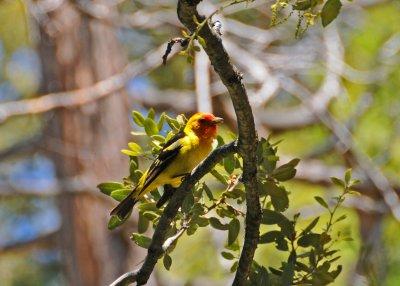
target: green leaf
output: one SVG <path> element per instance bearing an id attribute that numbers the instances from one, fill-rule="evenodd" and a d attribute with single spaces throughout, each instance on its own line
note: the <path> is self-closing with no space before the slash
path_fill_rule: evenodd
<path id="1" fill-rule="evenodd" d="M 341 188 L 344 188 L 345 186 L 345 182 L 344 182 L 341 180 L 335 177 L 331 177 L 330 180 L 331 178 L 332 183 L 336 185 Z"/>
<path id="2" fill-rule="evenodd" d="M 163 259 L 163 264 L 165 268 L 165 269 L 169 271 L 172 264 L 172 258 L 166 253 L 165 252 Z"/>
<path id="3" fill-rule="evenodd" d="M 178 131 L 180 129 L 180 125 L 177 120 L 166 115 L 165 118 L 167 122 L 167 123 L 170 127 L 171 128 L 175 131 Z M 167 139 L 169 139 L 168 136 Z"/>
<path id="4" fill-rule="evenodd" d="M 305 234 L 309 232 L 316 226 L 318 222 L 320 217 L 316 217 L 301 233 L 301 235 Z"/>
<path id="5" fill-rule="evenodd" d="M 106 183 L 102 183 L 98 185 L 97 184 L 97 188 L 103 193 L 107 195 L 110 195 L 112 191 L 119 189 L 125 188 L 124 187 L 124 185 L 118 182 L 104 182 Z"/>
<path id="6" fill-rule="evenodd" d="M 142 234 L 142 233 L 146 232 L 149 226 L 150 221 L 141 213 L 139 213 L 138 224 L 138 233 Z"/>
<path id="7" fill-rule="evenodd" d="M 160 116 L 159 120 L 157 124 L 157 126 L 158 130 L 162 130 L 164 125 L 165 120 L 165 116 L 166 116 L 164 112 L 160 115 Z"/>
<path id="8" fill-rule="evenodd" d="M 120 220 L 118 216 L 111 216 L 111 217 L 108 223 L 108 229 L 111 230 L 112 230 L 121 225 L 129 218 L 131 211 L 126 217 L 125 219 L 121 220 Z"/>
<path id="9" fill-rule="evenodd" d="M 307 247 L 312 246 L 316 247 L 320 246 L 321 236 L 320 234 L 314 233 L 309 233 L 300 237 L 297 242 L 299 246 L 303 247 Z"/>
<path id="10" fill-rule="evenodd" d="M 352 180 L 351 179 L 349 186 L 350 187 L 352 187 L 360 183 L 360 180 L 356 179 Z M 355 192 L 354 190 L 353 192 Z"/>
<path id="11" fill-rule="evenodd" d="M 265 267 L 261 267 L 257 278 L 257 285 L 259 285 L 261 286 L 270 284 L 269 280 L 269 276 L 267 271 Z"/>
<path id="12" fill-rule="evenodd" d="M 227 173 L 232 174 L 235 169 L 235 158 L 233 154 L 231 154 L 227 156 L 223 159 L 224 169 L 225 169 Z"/>
<path id="13" fill-rule="evenodd" d="M 283 272 L 282 271 L 272 267 L 268 267 L 268 268 L 270 271 L 272 273 L 278 276 L 281 276 Z"/>
<path id="14" fill-rule="evenodd" d="M 219 135 L 218 135 L 216 139 L 217 139 L 218 145 L 217 146 L 219 147 L 224 145 L 225 144 L 224 141 L 223 137 Z"/>
<path id="15" fill-rule="evenodd" d="M 197 36 L 197 40 L 198 42 L 203 48 L 206 47 L 206 42 L 203 37 L 199 36 Z"/>
<path id="16" fill-rule="evenodd" d="M 235 257 L 232 253 L 228 252 L 223 252 L 225 251 L 221 252 L 221 254 L 225 259 L 229 260 L 233 260 Z"/>
<path id="17" fill-rule="evenodd" d="M 264 209 L 263 211 L 262 222 L 260 223 L 269 225 L 278 224 L 288 220 L 285 216 L 278 212 L 272 210 Z"/>
<path id="18" fill-rule="evenodd" d="M 131 150 L 133 152 L 137 154 L 133 156 L 137 156 L 143 153 L 143 151 L 141 147 L 141 146 L 136 143 L 132 142 L 130 142 L 129 141 L 128 146 Z"/>
<path id="19" fill-rule="evenodd" d="M 189 236 L 194 234 L 198 228 L 198 225 L 194 223 L 190 224 L 186 232 Z"/>
<path id="20" fill-rule="evenodd" d="M 328 205 L 323 198 L 319 196 L 315 196 L 314 198 L 320 205 L 329 210 L 329 206 Z"/>
<path id="21" fill-rule="evenodd" d="M 263 210 L 263 215 L 261 223 L 269 225 L 276 224 L 281 228 L 282 232 L 287 238 L 292 239 L 293 236 L 295 231 L 294 228 L 293 223 L 282 214 L 278 212 L 266 209 Z"/>
<path id="22" fill-rule="evenodd" d="M 349 185 L 351 179 L 352 173 L 352 169 L 347 169 L 345 173 L 345 181 L 346 185 Z"/>
<path id="23" fill-rule="evenodd" d="M 314 267 L 315 267 L 317 262 L 316 261 L 316 255 L 313 248 L 312 250 L 311 248 L 311 250 L 308 256 L 310 265 Z"/>
<path id="24" fill-rule="evenodd" d="M 302 271 L 307 273 L 311 271 L 312 271 L 307 265 L 299 261 L 296 261 L 295 269 L 298 271 Z"/>
<path id="25" fill-rule="evenodd" d="M 235 261 L 232 265 L 230 269 L 231 274 L 232 273 L 236 272 L 236 271 L 238 267 L 238 261 Z"/>
<path id="26" fill-rule="evenodd" d="M 342 269 L 342 265 L 338 265 L 337 269 L 331 272 L 330 273 L 330 274 L 333 279 L 337 278 L 337 276 L 341 273 Z"/>
<path id="27" fill-rule="evenodd" d="M 157 213 L 159 215 L 163 214 L 162 213 L 162 211 L 158 208 L 156 207 L 156 203 L 154 202 L 145 202 L 147 203 L 142 203 L 138 205 L 138 208 L 140 212 L 151 211 Z"/>
<path id="28" fill-rule="evenodd" d="M 165 141 L 165 137 L 161 135 L 157 134 L 156 135 L 152 135 L 151 137 L 152 139 L 157 141 L 161 143 L 164 143 Z"/>
<path id="29" fill-rule="evenodd" d="M 143 212 L 143 215 L 147 220 L 152 221 L 153 221 L 159 217 L 160 216 L 156 213 L 152 211 L 147 211 Z"/>
<path id="30" fill-rule="evenodd" d="M 148 112 L 147 117 L 153 120 L 155 119 L 155 110 L 152 108 L 150 108 Z"/>
<path id="31" fill-rule="evenodd" d="M 295 265 L 296 261 L 296 255 L 295 251 L 292 251 L 289 256 L 288 260 L 284 268 L 281 279 L 282 281 L 282 286 L 291 286 L 293 281 Z"/>
<path id="32" fill-rule="evenodd" d="M 283 251 L 287 251 L 289 248 L 287 242 L 283 236 L 282 237 L 278 237 L 276 241 L 276 248 L 279 250 Z"/>
<path id="33" fill-rule="evenodd" d="M 273 206 L 276 211 L 281 212 L 285 211 L 289 206 L 289 199 L 286 191 L 284 187 L 276 187 L 278 188 L 273 188 L 270 190 L 271 202 Z"/>
<path id="34" fill-rule="evenodd" d="M 141 234 L 135 233 L 134 232 L 131 236 L 131 240 L 132 240 L 139 246 L 146 249 L 150 246 L 151 240 L 152 239 L 148 237 Z"/>
<path id="35" fill-rule="evenodd" d="M 131 191 L 130 189 L 119 189 L 121 190 L 116 190 L 111 192 L 110 196 L 114 199 L 120 202 L 121 201 L 128 196 Z"/>
<path id="36" fill-rule="evenodd" d="M 226 185 L 227 183 L 227 179 L 224 177 L 226 176 L 224 176 L 217 171 L 218 170 L 213 169 L 210 173 L 219 181 L 223 184 Z"/>
<path id="37" fill-rule="evenodd" d="M 258 165 L 261 166 L 269 175 L 276 167 L 276 162 L 275 158 L 276 154 L 276 151 L 265 138 L 261 138 L 257 147 L 257 151 Z M 268 159 L 271 158 L 272 160 Z"/>
<path id="38" fill-rule="evenodd" d="M 215 200 L 213 196 L 212 192 L 209 188 L 204 182 L 202 185 L 202 187 L 206 194 L 208 198 L 212 201 L 214 201 Z"/>
<path id="39" fill-rule="evenodd" d="M 262 234 L 260 237 L 259 244 L 262 244 L 271 243 L 282 237 L 284 237 L 283 236 L 280 231 L 276 230 L 275 230 Z"/>
<path id="40" fill-rule="evenodd" d="M 214 217 L 210 217 L 209 220 L 211 226 L 216 229 L 221 230 L 228 230 L 229 226 L 228 224 L 222 224 L 219 220 L 218 218 Z"/>
<path id="41" fill-rule="evenodd" d="M 322 9 L 321 14 L 322 23 L 323 27 L 325 27 L 331 23 L 338 15 L 342 6 L 340 0 L 328 0 L 324 5 Z"/>
<path id="42" fill-rule="evenodd" d="M 158 131 L 157 125 L 154 121 L 154 120 L 150 118 L 146 118 L 144 124 L 146 134 L 149 136 L 158 134 L 159 130 Z"/>
<path id="43" fill-rule="evenodd" d="M 235 218 L 231 220 L 228 226 L 228 245 L 230 245 L 233 243 L 234 243 L 238 236 L 240 229 L 240 223 L 238 219 Z"/>
<path id="44" fill-rule="evenodd" d="M 276 180 L 281 181 L 286 181 L 291 179 L 295 176 L 296 172 L 295 166 L 298 164 L 300 160 L 298 159 L 294 159 L 289 162 L 285 164 L 280 166 L 272 172 L 271 176 L 275 178 Z"/>
<path id="45" fill-rule="evenodd" d="M 345 215 L 343 215 L 341 216 L 334 221 L 335 223 L 343 220 L 347 218 L 347 216 Z"/>
<path id="46" fill-rule="evenodd" d="M 122 149 L 121 152 L 122 153 L 128 156 L 136 156 L 139 155 L 135 152 L 127 149 Z"/>
<path id="47" fill-rule="evenodd" d="M 185 213 L 189 213 L 190 210 L 194 204 L 194 200 L 193 193 L 191 192 L 187 194 L 182 204 L 181 210 Z"/>
<path id="48" fill-rule="evenodd" d="M 302 11 L 306 10 L 311 7 L 311 1 L 309 0 L 301 0 L 297 1 L 293 6 L 293 9 L 296 10 Z"/>
<path id="49" fill-rule="evenodd" d="M 138 126 L 143 127 L 144 127 L 145 119 L 141 114 L 142 113 L 140 113 L 136 111 L 132 111 L 132 117 L 134 121 Z"/>
<path id="50" fill-rule="evenodd" d="M 201 227 L 205 227 L 209 225 L 209 220 L 207 218 L 203 217 L 197 217 L 195 220 L 196 224 L 197 224 Z"/>

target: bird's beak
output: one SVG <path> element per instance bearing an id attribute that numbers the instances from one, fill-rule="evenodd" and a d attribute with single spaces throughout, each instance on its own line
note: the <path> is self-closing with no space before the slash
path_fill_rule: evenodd
<path id="1" fill-rule="evenodd" d="M 223 123 L 224 120 L 222 119 L 224 118 L 216 117 L 211 121 L 213 124 L 218 124 Z"/>

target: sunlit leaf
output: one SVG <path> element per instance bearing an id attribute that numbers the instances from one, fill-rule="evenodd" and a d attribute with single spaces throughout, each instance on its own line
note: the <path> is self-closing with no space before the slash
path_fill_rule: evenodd
<path id="1" fill-rule="evenodd" d="M 159 130 L 158 132 L 157 124 L 154 121 L 154 120 L 150 118 L 146 118 L 144 124 L 146 134 L 149 136 L 153 135 L 158 134 Z"/>
<path id="2" fill-rule="evenodd" d="M 324 5 L 322 9 L 321 14 L 322 23 L 323 27 L 325 27 L 331 23 L 338 15 L 342 6 L 341 1 L 339 0 L 328 0 Z"/>
<path id="3" fill-rule="evenodd" d="M 140 113 L 136 111 L 132 111 L 132 117 L 134 121 L 138 126 L 143 127 L 144 127 L 145 119 L 141 114 L 142 113 Z"/>
<path id="4" fill-rule="evenodd" d="M 106 182 L 98 185 L 97 186 L 101 192 L 107 195 L 110 195 L 112 191 L 119 189 L 125 188 L 124 187 L 124 185 L 118 182 Z"/>
<path id="5" fill-rule="evenodd" d="M 146 249 L 150 246 L 151 240 L 150 238 L 141 234 L 135 233 L 134 232 L 131 236 L 131 240 L 132 240 L 139 246 Z"/>
<path id="6" fill-rule="evenodd" d="M 110 196 L 114 199 L 118 201 L 121 201 L 128 196 L 128 194 L 132 191 L 129 189 L 119 189 L 121 190 L 116 190 L 111 192 Z"/>

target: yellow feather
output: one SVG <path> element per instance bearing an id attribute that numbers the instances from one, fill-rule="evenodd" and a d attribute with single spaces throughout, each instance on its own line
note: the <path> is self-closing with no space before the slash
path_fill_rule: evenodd
<path id="1" fill-rule="evenodd" d="M 182 147 L 173 162 L 162 172 L 158 176 L 143 192 L 142 187 L 146 179 L 148 170 L 147 170 L 140 180 L 139 185 L 137 189 L 135 198 L 139 199 L 149 192 L 162 185 L 168 184 L 176 188 L 181 184 L 183 177 L 178 175 L 184 175 L 190 173 L 201 161 L 205 159 L 212 149 L 212 143 L 214 138 L 200 139 L 193 130 L 193 128 L 201 117 L 201 113 L 197 113 L 190 118 L 184 130 L 186 136 L 179 140 Z"/>

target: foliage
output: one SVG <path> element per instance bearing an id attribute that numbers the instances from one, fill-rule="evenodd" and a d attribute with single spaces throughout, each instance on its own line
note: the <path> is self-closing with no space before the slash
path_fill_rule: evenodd
<path id="1" fill-rule="evenodd" d="M 297 13 L 298 17 L 298 20 L 296 32 L 296 37 L 301 36 L 308 28 L 310 26 L 314 25 L 315 20 L 319 17 L 321 18 L 321 23 L 323 27 L 328 26 L 339 14 L 342 4 L 340 0 L 326 0 L 328 1 L 320 0 L 277 0 L 272 6 L 271 4 L 272 16 L 271 25 L 274 26 L 280 24 L 284 22 L 291 17 L 293 13 Z M 281 16 L 286 8 L 291 10 L 289 11 L 286 16 Z"/>
<path id="2" fill-rule="evenodd" d="M 316 202 L 325 208 L 329 214 L 329 218 L 324 229 L 320 232 L 314 231 L 321 217 L 315 217 L 309 225 L 302 230 L 296 226 L 300 213 L 291 218 L 285 215 L 290 203 L 288 192 L 282 183 L 294 178 L 299 159 L 294 159 L 284 164 L 278 164 L 280 159 L 277 153 L 277 143 L 271 144 L 268 139 L 261 138 L 257 149 L 258 167 L 258 189 L 263 209 L 262 223 L 272 229 L 260 235 L 259 245 L 274 244 L 277 251 L 287 252 L 288 256 L 287 261 L 282 261 L 280 269 L 260 265 L 254 260 L 250 277 L 251 285 L 290 285 L 294 284 L 325 285 L 335 280 L 341 271 L 341 265 L 335 266 L 335 262 L 339 259 L 338 250 L 334 248 L 336 242 L 351 239 L 338 232 L 333 234 L 333 227 L 346 216 L 335 217 L 336 211 L 347 195 L 354 192 L 350 188 L 358 182 L 351 180 L 351 171 L 347 171 L 343 180 L 332 178 L 332 182 L 342 189 L 342 193 L 333 199 L 334 203 L 330 204 L 320 197 L 315 197 Z M 219 163 L 210 173 L 224 189 L 217 197 L 211 186 L 210 180 L 199 182 L 186 197 L 178 214 L 175 218 L 168 235 L 169 238 L 163 247 L 165 252 L 162 262 L 168 271 L 173 263 L 169 254 L 173 251 L 180 236 L 184 233 L 191 237 L 199 228 L 209 227 L 226 233 L 225 250 L 221 252 L 222 257 L 232 262 L 231 271 L 237 271 L 239 252 L 242 241 L 239 237 L 245 214 L 242 210 L 245 203 L 245 194 L 241 179 L 242 162 L 238 154 L 232 154 Z M 145 132 L 131 132 L 135 136 L 147 138 L 146 144 L 142 146 L 135 142 L 128 143 L 129 148 L 121 151 L 130 158 L 129 175 L 120 182 L 106 182 L 98 186 L 101 192 L 120 202 L 137 183 L 142 174 L 138 165 L 142 160 L 153 160 L 160 150 L 163 144 L 185 125 L 186 119 L 182 114 L 173 119 L 163 112 L 156 121 L 155 111 L 151 109 L 146 117 L 136 111 L 132 112 L 133 121 Z M 150 245 L 151 238 L 145 235 L 151 225 L 155 229 L 163 210 L 156 207 L 156 202 L 161 196 L 159 190 L 153 190 L 141 200 L 137 207 L 139 211 L 139 220 L 137 233 L 132 233 L 131 238 L 139 247 L 146 248 Z M 109 221 L 109 228 L 112 229 L 124 223 L 114 216 Z M 217 143 L 219 146 L 224 144 L 222 137 L 218 137 Z M 164 130 L 165 123 L 170 127 L 169 131 Z"/>
<path id="3" fill-rule="evenodd" d="M 271 7 L 272 14 L 271 21 L 271 26 L 276 26 L 286 21 L 291 17 L 293 13 L 297 12 L 298 20 L 295 34 L 296 38 L 301 37 L 308 28 L 310 26 L 314 25 L 315 19 L 320 17 L 323 28 L 327 26 L 339 15 L 342 5 L 341 0 L 294 0 L 277 0 Z M 255 0 L 234 0 L 232 1 L 228 1 L 223 5 L 201 21 L 194 16 L 193 20 L 196 25 L 196 29 L 192 32 L 184 30 L 181 31 L 183 37 L 173 39 L 169 42 L 167 50 L 163 58 L 163 62 L 165 63 L 173 45 L 179 42 L 183 49 L 179 54 L 186 57 L 188 63 L 193 63 L 195 53 L 200 51 L 200 47 L 196 44 L 196 40 L 200 46 L 205 47 L 207 42 L 200 36 L 200 32 L 206 24 L 210 24 L 218 34 L 221 34 L 220 27 L 212 22 L 212 17 L 227 8 L 231 6 L 243 3 L 247 5 Z M 288 7 L 292 10 L 285 16 L 283 12 Z"/>

